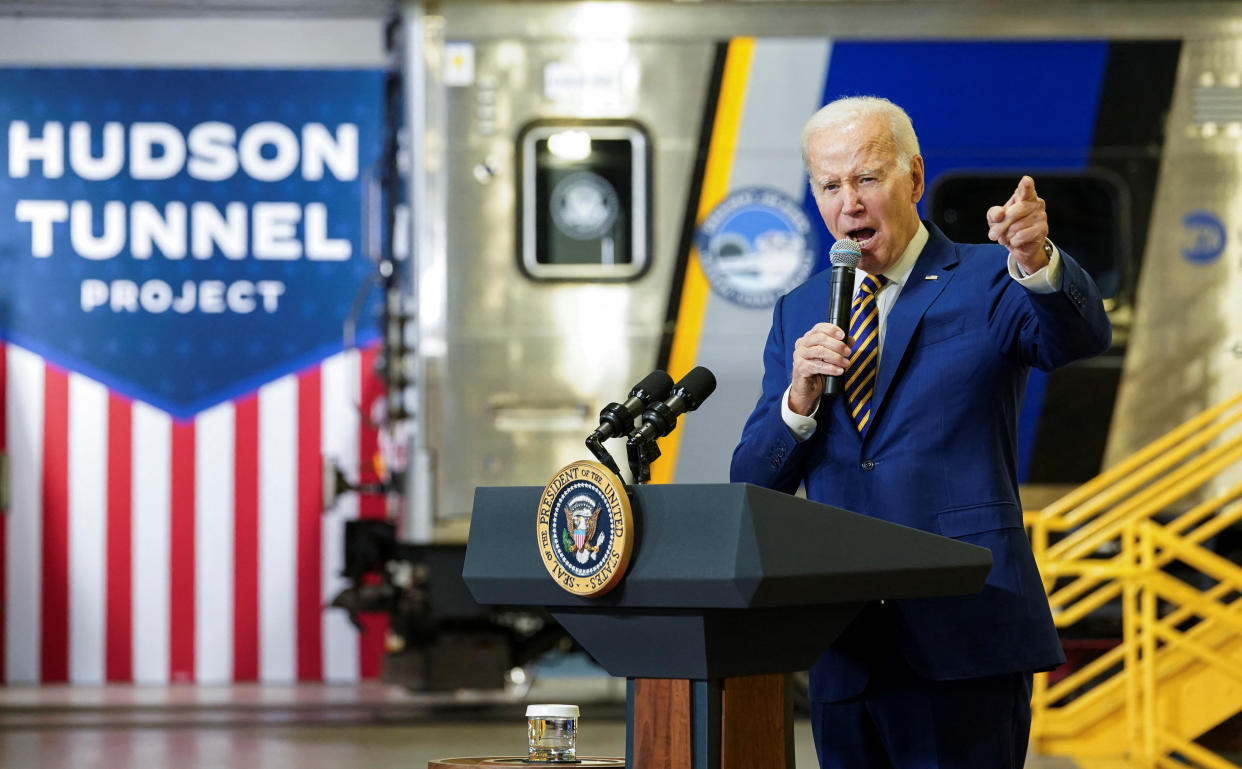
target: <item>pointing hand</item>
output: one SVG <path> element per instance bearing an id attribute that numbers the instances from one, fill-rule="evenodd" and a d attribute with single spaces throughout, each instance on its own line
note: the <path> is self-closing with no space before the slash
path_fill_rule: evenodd
<path id="1" fill-rule="evenodd" d="M 989 238 L 1005 246 L 1027 274 L 1032 274 L 1047 265 L 1048 257 L 1044 250 L 1044 243 L 1048 235 L 1048 225 L 1044 200 L 1037 196 L 1033 179 L 1029 176 L 1023 176 L 1010 199 L 1002 206 L 993 206 L 988 210 Z"/>

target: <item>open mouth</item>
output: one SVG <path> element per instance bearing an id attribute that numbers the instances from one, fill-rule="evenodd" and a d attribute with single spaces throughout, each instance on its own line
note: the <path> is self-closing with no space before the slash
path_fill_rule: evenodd
<path id="1" fill-rule="evenodd" d="M 876 230 L 872 228 L 861 228 L 848 232 L 849 237 L 857 242 L 861 248 L 865 248 L 876 233 Z"/>

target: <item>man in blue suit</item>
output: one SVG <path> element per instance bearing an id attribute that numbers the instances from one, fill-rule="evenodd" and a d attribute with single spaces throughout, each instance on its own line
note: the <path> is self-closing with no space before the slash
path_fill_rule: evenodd
<path id="1" fill-rule="evenodd" d="M 883 602 L 866 608 L 811 671 L 812 727 L 823 769 L 1021 769 L 1029 736 L 1031 675 L 1065 661 L 1022 522 L 1017 476 L 1017 419 L 1029 367 L 1048 370 L 1105 351 L 1112 332 L 1096 287 L 1084 270 L 1049 241 L 1045 208 L 1030 177 L 1023 176 L 1010 200 L 986 213 L 992 245 L 951 243 L 934 225 L 920 221 L 916 208 L 924 190 L 923 162 L 908 115 L 886 99 L 860 97 L 834 101 L 814 115 L 803 130 L 803 153 L 819 212 L 836 239 L 853 239 L 861 246 L 852 334 L 827 322 L 830 273 L 819 273 L 778 301 L 764 355 L 762 394 L 733 455 L 731 478 L 791 493 L 804 485 L 807 498 L 990 548 L 994 563 L 982 593 L 973 596 Z M 827 375 L 846 380 L 843 394 L 821 398 Z"/>

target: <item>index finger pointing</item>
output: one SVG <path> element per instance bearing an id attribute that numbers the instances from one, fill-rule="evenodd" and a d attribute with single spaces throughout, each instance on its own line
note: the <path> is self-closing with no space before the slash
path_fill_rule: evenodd
<path id="1" fill-rule="evenodd" d="M 1026 200 L 1033 201 L 1037 199 L 1034 182 L 1032 177 L 1028 175 L 1024 175 L 1020 180 L 1015 195 L 1016 200 Z"/>

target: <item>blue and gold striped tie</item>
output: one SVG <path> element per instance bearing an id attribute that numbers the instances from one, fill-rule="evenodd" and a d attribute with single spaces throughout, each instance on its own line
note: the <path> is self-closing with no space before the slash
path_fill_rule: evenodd
<path id="1" fill-rule="evenodd" d="M 871 417 L 871 402 L 878 365 L 879 329 L 876 295 L 888 281 L 883 275 L 875 276 L 865 274 L 852 304 L 850 331 L 852 354 L 852 363 L 844 389 L 851 417 L 860 434 L 864 434 Z"/>

